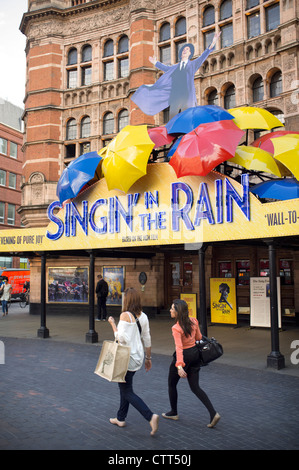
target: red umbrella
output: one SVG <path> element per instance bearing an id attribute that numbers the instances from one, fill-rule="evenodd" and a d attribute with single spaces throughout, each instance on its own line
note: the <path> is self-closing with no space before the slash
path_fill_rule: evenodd
<path id="1" fill-rule="evenodd" d="M 235 151 L 242 137 L 245 133 L 231 120 L 225 120 L 211 123 L 202 124 L 189 133 L 183 136 L 177 149 L 169 163 L 175 170 L 177 177 L 192 175 L 206 176 L 211 170 L 224 161 L 235 156 Z"/>
<path id="2" fill-rule="evenodd" d="M 158 147 L 170 144 L 175 138 L 175 136 L 172 136 L 167 133 L 167 130 L 165 126 L 159 126 L 161 127 L 152 128 L 148 128 L 148 132 L 150 139 L 154 142 L 155 146 L 154 148 L 158 148 Z"/>
<path id="3" fill-rule="evenodd" d="M 282 131 L 277 131 L 268 133 L 255 140 L 251 145 L 251 146 L 258 147 L 270 153 L 274 154 L 274 147 L 271 139 L 283 136 L 289 134 L 298 134 L 298 132 L 292 131 L 286 131 L 280 130 Z"/>

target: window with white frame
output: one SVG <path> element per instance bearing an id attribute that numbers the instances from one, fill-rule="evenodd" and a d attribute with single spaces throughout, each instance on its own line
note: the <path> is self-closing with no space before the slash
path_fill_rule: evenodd
<path id="1" fill-rule="evenodd" d="M 5 154 L 3 155 L 7 155 L 7 140 L 3 138 L 0 137 L 0 153 Z"/>
<path id="2" fill-rule="evenodd" d="M 5 204 L 4 202 L 0 202 L 0 223 L 3 224 L 4 224 L 5 216 Z"/>
<path id="3" fill-rule="evenodd" d="M 0 184 L 1 186 L 5 186 L 6 184 L 6 171 L 1 169 L 0 172 Z"/>
<path id="4" fill-rule="evenodd" d="M 7 221 L 7 224 L 10 225 L 15 225 L 15 207 L 17 207 L 13 204 L 8 203 Z"/>
<path id="5" fill-rule="evenodd" d="M 9 151 L 10 157 L 15 158 L 17 159 L 18 149 L 18 145 L 14 142 L 10 142 L 10 153 Z"/>
<path id="6" fill-rule="evenodd" d="M 16 174 L 10 172 L 9 175 L 9 180 L 8 184 L 9 188 L 16 189 Z"/>

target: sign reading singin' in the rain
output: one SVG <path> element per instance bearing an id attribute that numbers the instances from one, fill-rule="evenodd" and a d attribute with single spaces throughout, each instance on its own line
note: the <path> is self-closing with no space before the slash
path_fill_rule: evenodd
<path id="1" fill-rule="evenodd" d="M 243 175 L 241 183 L 214 171 L 205 176 L 188 176 L 177 179 L 171 166 L 165 162 L 148 165 L 147 174 L 136 182 L 127 194 L 117 190 L 108 190 L 106 180 L 101 179 L 72 200 L 62 204 L 57 201 L 51 204 L 48 209 L 49 223 L 47 227 L 42 228 L 1 231 L 0 238 L 1 251 L 63 250 L 180 244 L 198 244 L 204 242 L 231 240 L 242 240 L 266 237 L 296 235 L 299 229 L 299 200 L 295 199 L 262 204 L 248 189 L 248 175 Z"/>

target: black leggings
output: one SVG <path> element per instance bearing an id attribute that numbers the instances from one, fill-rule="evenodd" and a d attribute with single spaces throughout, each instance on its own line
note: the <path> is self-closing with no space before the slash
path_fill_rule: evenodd
<path id="1" fill-rule="evenodd" d="M 183 352 L 184 360 L 185 364 L 184 369 L 187 374 L 187 379 L 191 390 L 199 399 L 209 411 L 211 420 L 215 417 L 216 412 L 206 393 L 200 388 L 199 383 L 199 372 L 200 368 L 199 363 L 199 354 L 198 350 L 196 346 L 188 349 L 184 349 Z M 169 399 L 170 401 L 171 409 L 174 414 L 177 414 L 177 399 L 178 401 L 177 385 L 180 378 L 177 368 L 175 365 L 176 361 L 176 355 L 174 352 L 174 357 L 169 369 L 168 384 Z"/>

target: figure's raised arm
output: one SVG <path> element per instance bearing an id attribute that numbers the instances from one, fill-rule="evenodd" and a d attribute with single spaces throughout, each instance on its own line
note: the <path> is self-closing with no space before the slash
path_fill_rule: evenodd
<path id="1" fill-rule="evenodd" d="M 154 56 L 149 56 L 149 60 L 154 66 L 156 64 L 157 60 L 158 59 Z"/>
<path id="2" fill-rule="evenodd" d="M 217 33 L 216 32 L 213 38 L 213 40 L 210 46 L 209 45 L 209 49 L 213 49 L 216 44 L 217 41 L 221 34 L 221 31 Z"/>

